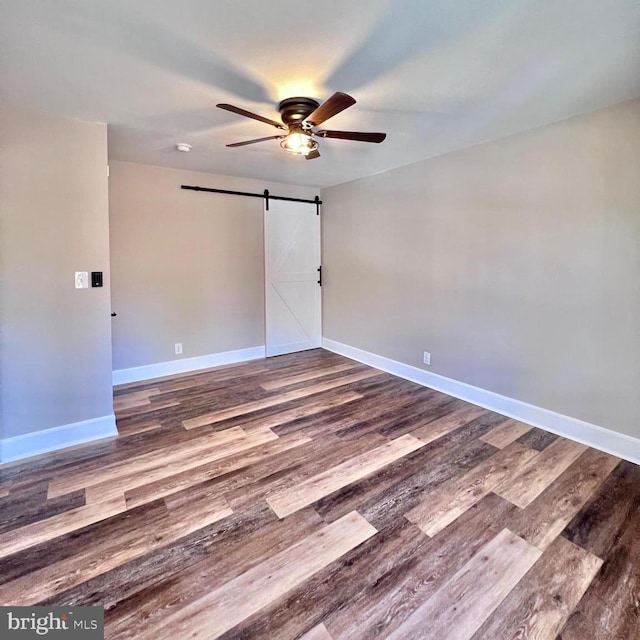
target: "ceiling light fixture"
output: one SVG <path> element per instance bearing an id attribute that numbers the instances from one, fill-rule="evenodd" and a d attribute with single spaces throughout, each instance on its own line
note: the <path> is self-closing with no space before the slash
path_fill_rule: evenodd
<path id="1" fill-rule="evenodd" d="M 288 135 L 280 141 L 281 147 L 287 152 L 296 155 L 301 155 L 305 156 L 318 149 L 318 144 L 307 131 L 305 131 L 299 126 L 294 125 L 290 127 L 290 131 Z"/>
<path id="2" fill-rule="evenodd" d="M 191 149 L 192 148 L 190 144 L 184 143 L 177 143 L 175 146 L 177 150 L 181 152 L 188 153 Z"/>
<path id="3" fill-rule="evenodd" d="M 336 92 L 328 100 L 321 104 L 316 99 L 305 97 L 293 97 L 282 100 L 277 107 L 281 117 L 281 123 L 230 104 L 220 103 L 215 106 L 229 112 L 274 126 L 279 131 L 278 135 L 269 136 L 227 144 L 226 147 L 241 147 L 271 140 L 278 140 L 283 150 L 290 154 L 303 157 L 308 160 L 320 158 L 316 137 L 329 138 L 376 143 L 380 143 L 385 140 L 386 134 L 382 132 L 364 132 L 321 130 L 315 129 L 330 118 L 342 112 L 356 102 L 354 98 L 342 92 Z"/>

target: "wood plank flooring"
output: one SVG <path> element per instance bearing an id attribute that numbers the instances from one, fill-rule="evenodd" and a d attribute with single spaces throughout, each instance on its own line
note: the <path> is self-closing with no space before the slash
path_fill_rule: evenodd
<path id="1" fill-rule="evenodd" d="M 304 640 L 432 639 L 437 640 L 638 640 L 640 636 L 640 468 L 623 460 L 321 350 L 316 350 L 117 387 L 114 402 L 120 437 L 0 467 L 0 604 L 103 605 L 108 640 L 198 638 Z"/>

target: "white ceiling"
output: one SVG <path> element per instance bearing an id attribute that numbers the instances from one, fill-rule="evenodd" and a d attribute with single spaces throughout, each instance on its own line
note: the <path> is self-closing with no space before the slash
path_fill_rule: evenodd
<path id="1" fill-rule="evenodd" d="M 321 187 L 342 182 L 555 121 L 640 96 L 640 2 L 636 0 L 325 0 L 321 3 L 296 0 L 0 0 L 1 86 L 4 101 L 45 111 L 109 124 L 110 158 Z M 229 102 L 277 120 L 276 102 L 288 96 L 305 95 L 323 100 L 339 89 L 354 96 L 359 103 L 325 123 L 325 128 L 388 132 L 387 140 L 379 145 L 337 140 L 320 140 L 321 159 L 310 161 L 284 154 L 275 141 L 229 150 L 224 144 L 278 133 L 267 125 L 216 109 L 216 102 Z M 179 154 L 172 146 L 179 141 L 194 145 L 191 154 Z"/>

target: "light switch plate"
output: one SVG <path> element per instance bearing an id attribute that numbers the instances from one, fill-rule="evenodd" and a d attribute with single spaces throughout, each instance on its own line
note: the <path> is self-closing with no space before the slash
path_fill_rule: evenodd
<path id="1" fill-rule="evenodd" d="M 80 289 L 89 288 L 89 281 L 88 272 L 75 272 L 75 288 Z"/>

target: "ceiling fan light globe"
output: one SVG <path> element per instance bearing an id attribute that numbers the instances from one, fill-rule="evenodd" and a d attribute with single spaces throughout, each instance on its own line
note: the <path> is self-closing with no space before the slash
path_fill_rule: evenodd
<path id="1" fill-rule="evenodd" d="M 287 152 L 296 155 L 301 155 L 305 156 L 318 149 L 318 143 L 309 135 L 305 133 L 293 132 L 284 138 L 280 143 L 281 147 Z"/>
<path id="2" fill-rule="evenodd" d="M 305 141 L 303 135 L 298 133 L 294 133 L 288 137 L 287 146 L 292 150 L 297 150 L 305 146 Z"/>

